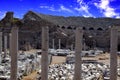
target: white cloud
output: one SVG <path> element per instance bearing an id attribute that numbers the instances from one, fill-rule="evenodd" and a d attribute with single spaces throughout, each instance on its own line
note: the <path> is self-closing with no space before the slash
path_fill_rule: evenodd
<path id="1" fill-rule="evenodd" d="M 44 8 L 49 10 L 52 11 L 58 11 L 56 10 L 55 10 L 54 5 L 50 6 L 40 6 L 40 8 Z"/>
<path id="2" fill-rule="evenodd" d="M 89 17 L 91 16 L 87 15 L 83 14 L 83 17 Z"/>
<path id="3" fill-rule="evenodd" d="M 66 7 L 62 5 L 57 9 L 54 8 L 54 5 L 51 6 L 40 6 L 40 8 L 42 8 L 47 9 L 51 11 L 55 11 L 59 12 L 66 11 L 70 13 L 74 12 L 68 8 L 66 8 Z"/>
<path id="4" fill-rule="evenodd" d="M 79 5 L 79 7 L 73 8 L 80 13 L 85 17 L 87 16 L 88 17 L 93 17 L 93 15 L 89 12 L 89 8 L 88 4 L 87 4 L 82 0 L 77 0 L 77 2 Z M 89 3 L 89 2 L 88 1 L 88 3 Z"/>
<path id="5" fill-rule="evenodd" d="M 64 7 L 66 6 L 61 5 L 59 11 L 66 11 L 72 13 L 73 11 L 68 8 Z"/>
<path id="6" fill-rule="evenodd" d="M 88 7 L 89 6 L 85 5 L 78 8 L 76 8 L 74 9 L 80 12 L 84 12 L 84 13 L 89 15 L 90 17 L 91 15 L 89 12 Z"/>
<path id="7" fill-rule="evenodd" d="M 49 6 L 40 6 L 40 8 L 49 8 Z"/>
<path id="8" fill-rule="evenodd" d="M 98 3 L 94 3 L 95 6 L 101 10 L 101 14 L 102 12 L 104 16 L 107 17 L 116 17 L 116 18 L 120 16 L 120 14 L 115 12 L 115 9 L 110 6 L 110 2 L 114 1 L 112 0 L 102 0 Z"/>

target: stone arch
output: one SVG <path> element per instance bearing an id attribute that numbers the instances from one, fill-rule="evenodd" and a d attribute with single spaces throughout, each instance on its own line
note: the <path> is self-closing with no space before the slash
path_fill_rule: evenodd
<path id="1" fill-rule="evenodd" d="M 120 44 L 118 44 L 118 51 L 120 51 Z"/>
<path id="2" fill-rule="evenodd" d="M 72 29 L 72 27 L 70 26 L 68 26 L 67 29 Z"/>
<path id="3" fill-rule="evenodd" d="M 104 30 L 100 27 L 98 28 L 97 29 L 97 30 L 102 31 Z"/>
<path id="4" fill-rule="evenodd" d="M 65 26 L 60 27 L 63 29 L 65 29 Z"/>
<path id="5" fill-rule="evenodd" d="M 59 27 L 61 26 L 57 25 L 58 28 L 61 28 Z"/>
<path id="6" fill-rule="evenodd" d="M 75 30 L 76 30 L 76 27 L 72 28 Z"/>
<path id="7" fill-rule="evenodd" d="M 92 27 L 90 27 L 89 30 L 94 30 L 94 28 Z"/>
<path id="8" fill-rule="evenodd" d="M 86 30 L 86 27 L 83 27 L 83 30 Z"/>

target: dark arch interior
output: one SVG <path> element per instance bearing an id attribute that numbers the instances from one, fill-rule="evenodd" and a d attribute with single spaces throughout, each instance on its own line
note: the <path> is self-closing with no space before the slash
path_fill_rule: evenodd
<path id="1" fill-rule="evenodd" d="M 66 28 L 68 29 L 72 29 L 72 27 L 70 26 L 68 27 Z"/>
<path id="2" fill-rule="evenodd" d="M 61 26 L 57 25 L 58 28 L 61 28 L 59 27 Z"/>
<path id="3" fill-rule="evenodd" d="M 120 44 L 118 44 L 118 51 L 120 51 Z"/>
<path id="4" fill-rule="evenodd" d="M 77 27 L 72 28 L 75 30 L 76 28 Z"/>
<path id="5" fill-rule="evenodd" d="M 97 30 L 102 31 L 103 29 L 102 28 L 98 28 Z"/>
<path id="6" fill-rule="evenodd" d="M 90 28 L 88 29 L 90 30 L 94 30 L 94 28 L 92 27 Z"/>
<path id="7" fill-rule="evenodd" d="M 62 26 L 62 29 L 65 29 L 65 26 Z"/>
<path id="8" fill-rule="evenodd" d="M 86 30 L 85 26 L 84 28 L 83 26 L 83 30 Z"/>

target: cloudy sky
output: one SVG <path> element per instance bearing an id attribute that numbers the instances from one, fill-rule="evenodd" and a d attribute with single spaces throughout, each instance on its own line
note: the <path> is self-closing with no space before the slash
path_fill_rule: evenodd
<path id="1" fill-rule="evenodd" d="M 6 15 L 4 14 L 8 11 L 12 11 L 14 12 L 14 16 L 20 18 L 22 18 L 25 13 L 30 10 L 37 12 L 42 13 L 53 15 L 66 16 L 76 16 L 93 17 L 107 17 L 116 18 L 120 18 L 120 0 L 0 0 L 0 19 L 1 19 Z"/>

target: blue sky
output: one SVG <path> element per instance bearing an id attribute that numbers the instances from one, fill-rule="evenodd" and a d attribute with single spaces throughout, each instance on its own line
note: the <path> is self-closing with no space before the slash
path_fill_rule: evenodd
<path id="1" fill-rule="evenodd" d="M 4 14 L 8 11 L 12 11 L 14 12 L 14 16 L 20 18 L 22 18 L 24 14 L 30 10 L 37 12 L 42 13 L 53 15 L 66 16 L 76 16 L 93 17 L 107 17 L 116 18 L 120 18 L 120 0 L 0 0 L 0 19 L 1 19 L 6 15 Z"/>

